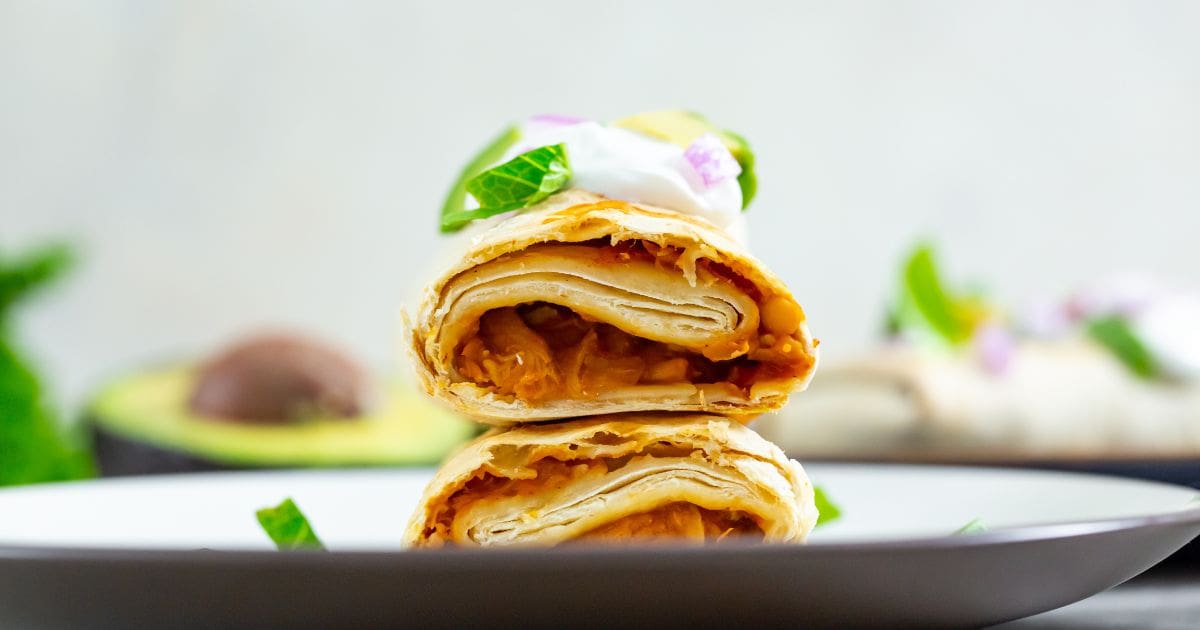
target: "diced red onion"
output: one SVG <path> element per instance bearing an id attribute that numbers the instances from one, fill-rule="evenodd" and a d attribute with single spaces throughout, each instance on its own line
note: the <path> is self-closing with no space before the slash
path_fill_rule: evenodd
<path id="1" fill-rule="evenodd" d="M 698 175 L 706 188 L 710 188 L 728 179 L 736 177 L 741 173 L 741 167 L 721 140 L 715 135 L 711 133 L 705 133 L 695 140 L 684 152 L 684 158 Z"/>
<path id="2" fill-rule="evenodd" d="M 1010 331 L 1005 327 L 996 323 L 987 323 L 980 326 L 975 332 L 973 342 L 979 359 L 986 370 L 994 375 L 1001 375 L 1007 371 L 1016 349 L 1016 340 Z"/>
<path id="3" fill-rule="evenodd" d="M 568 126 L 587 122 L 587 119 L 573 116 L 556 114 L 540 114 L 529 117 L 529 121 L 533 123 L 548 125 L 563 126 Z"/>
<path id="4" fill-rule="evenodd" d="M 1068 300 L 1066 308 L 1071 317 L 1076 320 L 1081 320 L 1101 316 L 1114 315 L 1133 316 L 1164 295 L 1167 291 L 1162 282 L 1151 276 L 1144 274 L 1127 272 L 1106 277 L 1085 287 Z"/>
<path id="5" fill-rule="evenodd" d="M 1073 320 L 1076 318 L 1069 305 L 1060 304 L 1045 300 L 1025 304 L 1018 312 L 1017 319 L 1017 326 L 1021 332 L 1037 338 L 1046 339 L 1058 338 L 1070 332 Z"/>

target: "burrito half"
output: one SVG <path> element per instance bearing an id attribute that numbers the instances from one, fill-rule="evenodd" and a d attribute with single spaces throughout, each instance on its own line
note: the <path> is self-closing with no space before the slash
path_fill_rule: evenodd
<path id="1" fill-rule="evenodd" d="M 631 411 L 709 411 L 746 419 L 783 405 L 790 393 L 806 386 L 817 363 L 816 344 L 807 330 L 804 313 L 784 284 L 727 235 L 702 218 L 572 190 L 557 195 L 523 213 L 499 222 L 469 241 L 462 259 L 428 288 L 411 332 L 418 373 L 426 390 L 466 414 L 495 425 Z"/>
<path id="2" fill-rule="evenodd" d="M 737 538 L 769 542 L 802 543 L 817 520 L 813 489 L 800 465 L 745 426 L 718 416 L 630 414 L 492 430 L 452 457 L 432 480 L 407 529 L 406 543 L 415 547 L 526 545 L 555 545 L 570 541 L 640 541 L 662 539 L 709 543 Z"/>

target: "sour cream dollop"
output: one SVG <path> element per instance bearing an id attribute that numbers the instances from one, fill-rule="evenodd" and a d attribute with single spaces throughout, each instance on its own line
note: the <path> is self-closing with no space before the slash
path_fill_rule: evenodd
<path id="1" fill-rule="evenodd" d="M 570 187 L 586 190 L 612 198 L 657 206 L 705 218 L 743 243 L 746 239 L 746 225 L 742 210 L 742 193 L 735 176 L 707 184 L 684 155 L 685 148 L 635 132 L 590 121 L 575 123 L 533 119 L 523 124 L 521 140 L 505 155 L 504 160 L 541 146 L 564 143 L 572 175 Z"/>

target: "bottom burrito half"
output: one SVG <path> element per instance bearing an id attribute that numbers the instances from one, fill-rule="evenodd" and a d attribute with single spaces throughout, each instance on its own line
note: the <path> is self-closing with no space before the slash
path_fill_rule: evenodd
<path id="1" fill-rule="evenodd" d="M 601 417 L 493 431 L 477 439 L 451 458 L 431 481 L 406 533 L 406 543 L 413 547 L 528 545 L 555 545 L 571 541 L 615 541 L 682 540 L 701 544 L 736 539 L 786 543 L 802 543 L 818 518 L 812 487 L 801 466 L 747 427 L 714 415 L 632 415 Z"/>

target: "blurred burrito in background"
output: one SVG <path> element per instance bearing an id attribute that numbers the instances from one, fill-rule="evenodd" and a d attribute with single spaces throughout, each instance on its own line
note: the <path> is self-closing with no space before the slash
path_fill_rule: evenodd
<path id="1" fill-rule="evenodd" d="M 958 462 L 1189 458 L 1200 454 L 1200 328 L 1200 295 L 1179 290 L 1155 278 L 1130 274 L 1112 276 L 1087 287 L 1062 302 L 1007 312 L 976 294 L 956 293 L 941 280 L 930 246 L 917 247 L 904 265 L 900 291 L 887 317 L 888 340 L 868 353 L 826 366 L 805 395 L 775 415 L 761 418 L 754 427 L 794 456 L 855 459 Z"/>

